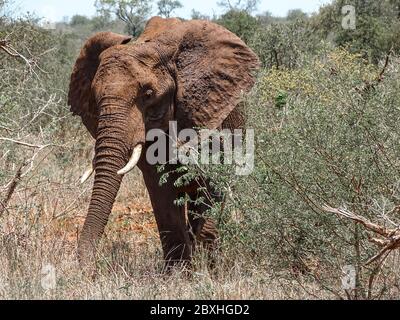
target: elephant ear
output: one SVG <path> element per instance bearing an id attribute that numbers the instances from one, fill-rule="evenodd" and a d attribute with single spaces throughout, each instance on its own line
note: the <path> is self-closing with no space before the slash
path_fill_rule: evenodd
<path id="1" fill-rule="evenodd" d="M 243 95 L 249 91 L 255 82 L 255 73 L 260 66 L 259 60 L 255 53 L 238 37 L 224 28 L 208 21 L 191 21 L 185 23 L 186 27 L 176 57 L 177 78 L 178 90 L 176 100 L 176 116 L 179 126 L 187 128 L 191 127 L 215 129 L 221 126 L 224 121 L 239 103 Z"/>
<path id="2" fill-rule="evenodd" d="M 97 115 L 96 106 L 91 88 L 93 80 L 95 76 L 100 63 L 100 54 L 107 49 L 116 45 L 127 44 L 132 38 L 128 36 L 121 35 L 109 32 L 103 32 L 95 35 L 86 41 L 75 64 L 71 77 L 68 99 L 68 103 L 71 107 L 71 112 L 75 115 L 81 116 L 83 123 L 93 137 L 96 138 L 97 126 Z"/>

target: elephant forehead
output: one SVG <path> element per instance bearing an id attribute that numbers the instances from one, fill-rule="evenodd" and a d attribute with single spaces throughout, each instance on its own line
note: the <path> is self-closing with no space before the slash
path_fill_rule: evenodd
<path id="1" fill-rule="evenodd" d="M 95 78 L 93 82 L 92 89 L 94 94 L 97 98 L 101 97 L 105 95 L 110 96 L 117 96 L 124 97 L 128 100 L 128 96 L 136 94 L 139 86 L 138 83 L 137 78 L 132 77 L 123 70 L 116 68 L 104 68 L 97 73 Z"/>
<path id="2" fill-rule="evenodd" d="M 164 33 L 170 30 L 183 22 L 179 19 L 175 18 L 167 18 L 167 19 L 159 17 L 154 17 L 149 20 L 143 33 L 138 39 L 137 42 L 145 42 L 150 41 L 154 39 Z"/>

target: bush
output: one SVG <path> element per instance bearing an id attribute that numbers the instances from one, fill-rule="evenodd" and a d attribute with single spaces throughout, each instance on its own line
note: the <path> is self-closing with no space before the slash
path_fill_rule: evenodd
<path id="1" fill-rule="evenodd" d="M 267 68 L 295 68 L 304 60 L 310 57 L 318 51 L 325 44 L 314 37 L 308 24 L 307 20 L 297 19 L 296 20 L 283 22 L 274 22 L 265 25 L 255 30 L 249 44 L 258 56 L 263 64 Z"/>
<path id="2" fill-rule="evenodd" d="M 289 69 L 264 71 L 246 106 L 249 127 L 256 129 L 256 170 L 251 176 L 243 178 L 235 176 L 232 167 L 220 166 L 205 168 L 228 197 L 224 206 L 214 209 L 210 214 L 219 222 L 224 250 L 234 257 L 241 255 L 258 262 L 261 268 L 269 268 L 281 279 L 286 277 L 299 283 L 301 289 L 308 278 L 322 290 L 337 298 L 365 298 L 392 297 L 398 293 L 394 257 L 366 266 L 365 262 L 377 252 L 378 248 L 369 242 L 367 232 L 351 222 L 342 220 L 322 210 L 324 204 L 336 208 L 342 207 L 385 226 L 396 220 L 400 194 L 398 174 L 400 154 L 398 146 L 400 109 L 398 58 L 394 56 L 385 70 L 385 80 L 378 81 L 382 69 L 368 63 L 358 55 L 352 54 L 342 49 L 320 51 L 316 57 L 304 63 L 296 70 Z M 341 287 L 342 270 L 347 264 L 355 267 L 357 279 L 357 290 L 344 292 Z"/>
<path id="3" fill-rule="evenodd" d="M 326 210 L 326 206 L 344 209 L 386 228 L 398 228 L 400 185 L 398 176 L 400 164 L 399 134 L 400 104 L 399 56 L 393 53 L 385 61 L 383 55 L 391 47 L 397 52 L 398 20 L 386 25 L 393 15 L 387 8 L 388 2 L 356 1 L 374 8 L 370 17 L 364 13 L 359 22 L 360 29 L 354 33 L 337 29 L 341 15 L 338 9 L 342 1 L 336 1 L 311 18 L 296 10 L 286 19 L 266 16 L 258 19 L 243 11 L 229 11 L 217 21 L 243 38 L 258 54 L 264 66 L 253 92 L 243 101 L 248 127 L 256 132 L 255 169 L 252 175 L 244 177 L 235 175 L 235 165 L 181 167 L 176 185 L 183 185 L 200 175 L 211 178 L 214 187 L 223 191 L 225 200 L 209 209 L 208 215 L 217 222 L 221 238 L 216 276 L 202 277 L 208 271 L 200 265 L 197 282 L 184 284 L 193 289 L 189 296 L 216 297 L 219 285 L 225 298 L 226 287 L 245 281 L 249 290 L 232 289 L 231 297 L 270 297 L 265 288 L 280 282 L 284 289 L 276 296 L 327 298 L 398 298 L 398 256 L 391 254 L 366 264 L 381 248 L 368 241 L 372 234 L 350 220 L 340 219 Z M 85 140 L 88 135 L 76 118 L 72 122 L 66 103 L 66 92 L 73 62 L 84 39 L 97 30 L 123 31 L 124 25 L 104 16 L 89 19 L 77 16 L 63 30 L 51 31 L 40 28 L 36 19 L 29 17 L 16 21 L 8 17 L 0 17 L 0 40 L 7 39 L 7 44 L 17 58 L 0 50 L 0 206 L 0 241 L 3 245 L 0 263 L 6 270 L 1 280 L 16 297 L 42 297 L 44 292 L 35 292 L 42 262 L 55 261 L 58 268 L 63 271 L 57 298 L 66 293 L 75 297 L 94 296 L 99 282 L 87 286 L 77 268 L 69 265 L 75 258 L 76 235 L 90 198 L 90 186 L 78 188 L 76 182 L 81 169 L 88 164 L 93 145 Z M 154 288 L 174 296 L 186 295 L 169 283 L 148 282 L 150 277 L 159 278 L 153 259 L 159 263 L 160 249 L 154 220 L 151 215 L 143 216 L 143 206 L 150 214 L 151 208 L 139 178 L 136 174 L 122 190 L 123 205 L 117 203 L 115 222 L 111 221 L 107 237 L 110 242 L 121 240 L 123 251 L 111 251 L 122 264 L 123 276 L 120 284 L 108 279 L 116 287 L 117 295 L 155 297 Z M 344 291 L 341 285 L 344 266 L 353 266 L 356 273 L 356 290 Z M 150 232 L 137 241 L 138 220 L 142 220 L 140 227 Z M 133 258 L 142 263 L 129 268 L 127 278 L 124 265 Z M 140 200 L 133 207 L 124 203 L 134 195 Z M 85 283 L 81 292 L 74 292 L 78 282 Z M 130 232 L 120 234 L 119 223 Z M 3 288 L 0 284 L 0 295 L 5 296 Z M 379 27 L 368 28 L 369 22 Z"/>
<path id="4" fill-rule="evenodd" d="M 388 51 L 392 48 L 398 51 L 400 49 L 399 36 L 399 12 L 398 1 L 388 0 L 378 1 L 340 0 L 336 0 L 329 4 L 321 7 L 319 13 L 311 18 L 311 25 L 313 32 L 318 37 L 332 40 L 335 45 L 348 48 L 352 53 L 361 53 L 365 59 L 376 64 L 386 55 Z M 356 30 L 347 30 L 341 27 L 343 18 L 342 9 L 345 5 L 351 5 L 355 7 L 356 21 Z"/>
<path id="5" fill-rule="evenodd" d="M 258 20 L 246 11 L 242 10 L 238 10 L 232 9 L 220 17 L 216 22 L 220 24 L 241 38 L 244 42 L 249 43 L 259 26 Z"/>
<path id="6" fill-rule="evenodd" d="M 52 148 L 51 156 L 55 156 L 55 165 L 62 164 L 69 155 L 64 151 L 72 140 L 70 136 L 75 135 L 80 127 L 78 122 L 69 123 L 65 119 L 71 117 L 66 101 L 66 91 L 75 53 L 69 35 L 61 35 L 56 32 L 43 29 L 38 26 L 35 19 L 25 18 L 17 20 L 8 19 L 1 25 L 0 39 L 6 39 L 6 45 L 8 53 L 4 50 L 0 50 L 0 136 L 2 140 L 0 146 L 1 167 L 0 186 L 6 191 L 11 182 L 18 174 L 18 170 L 22 166 L 22 173 L 29 177 L 28 173 L 33 169 L 33 164 L 37 157 L 46 153 L 40 147 L 49 145 L 48 149 Z M 28 147 L 15 141 L 36 146 L 37 147 Z M 43 174 L 47 176 L 48 172 L 44 170 Z M 79 147 L 76 143 L 72 148 Z M 34 179 L 29 182 L 35 183 Z M 4 200 L 4 195 L 0 200 Z"/>

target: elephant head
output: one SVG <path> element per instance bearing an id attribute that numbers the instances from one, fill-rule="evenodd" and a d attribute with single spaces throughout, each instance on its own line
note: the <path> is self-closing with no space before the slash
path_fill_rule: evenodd
<path id="1" fill-rule="evenodd" d="M 243 94 L 251 88 L 254 83 L 254 72 L 259 66 L 258 58 L 239 38 L 222 27 L 207 21 L 194 21 L 182 22 L 177 19 L 164 19 L 156 17 L 149 21 L 142 36 L 134 42 L 128 37 L 108 32 L 96 34 L 86 42 L 75 65 L 71 78 L 69 94 L 69 103 L 74 114 L 81 116 L 83 123 L 96 141 L 94 162 L 95 170 L 95 178 L 89 210 L 79 243 L 79 255 L 84 255 L 89 246 L 98 241 L 103 233 L 124 175 L 136 165 L 144 153 L 146 132 L 153 128 L 167 130 L 169 121 L 176 120 L 180 129 L 197 127 L 218 128 L 238 104 Z"/>

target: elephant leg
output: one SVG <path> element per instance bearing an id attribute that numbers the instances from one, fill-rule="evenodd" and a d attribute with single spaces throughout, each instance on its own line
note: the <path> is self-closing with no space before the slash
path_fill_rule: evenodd
<path id="1" fill-rule="evenodd" d="M 202 215 L 202 210 L 193 204 L 189 204 L 188 209 L 190 214 L 188 215 L 191 232 L 191 238 L 193 243 L 197 242 L 203 245 L 207 250 L 211 251 L 215 251 L 217 246 L 218 232 L 216 228 L 215 223 L 212 219 L 208 218 L 204 218 Z"/>
<path id="2" fill-rule="evenodd" d="M 218 232 L 213 219 L 207 218 L 205 216 L 206 211 L 209 210 L 212 205 L 212 202 L 221 202 L 222 198 L 220 194 L 214 192 L 211 187 L 207 186 L 207 194 L 203 191 L 198 191 L 189 193 L 190 201 L 188 204 L 188 217 L 191 234 L 193 243 L 197 242 L 202 244 L 208 251 L 213 252 L 217 248 L 218 242 Z M 198 203 L 199 198 L 204 200 Z"/>
<path id="3" fill-rule="evenodd" d="M 157 172 L 157 168 L 148 164 L 144 161 L 138 165 L 143 173 L 145 183 L 149 193 L 155 216 L 160 236 L 167 270 L 178 264 L 190 264 L 192 253 L 192 245 L 186 223 L 185 210 L 184 206 L 179 206 L 174 203 L 179 194 L 173 183 L 173 179 L 168 179 L 168 182 L 160 185 L 161 174 Z"/>

